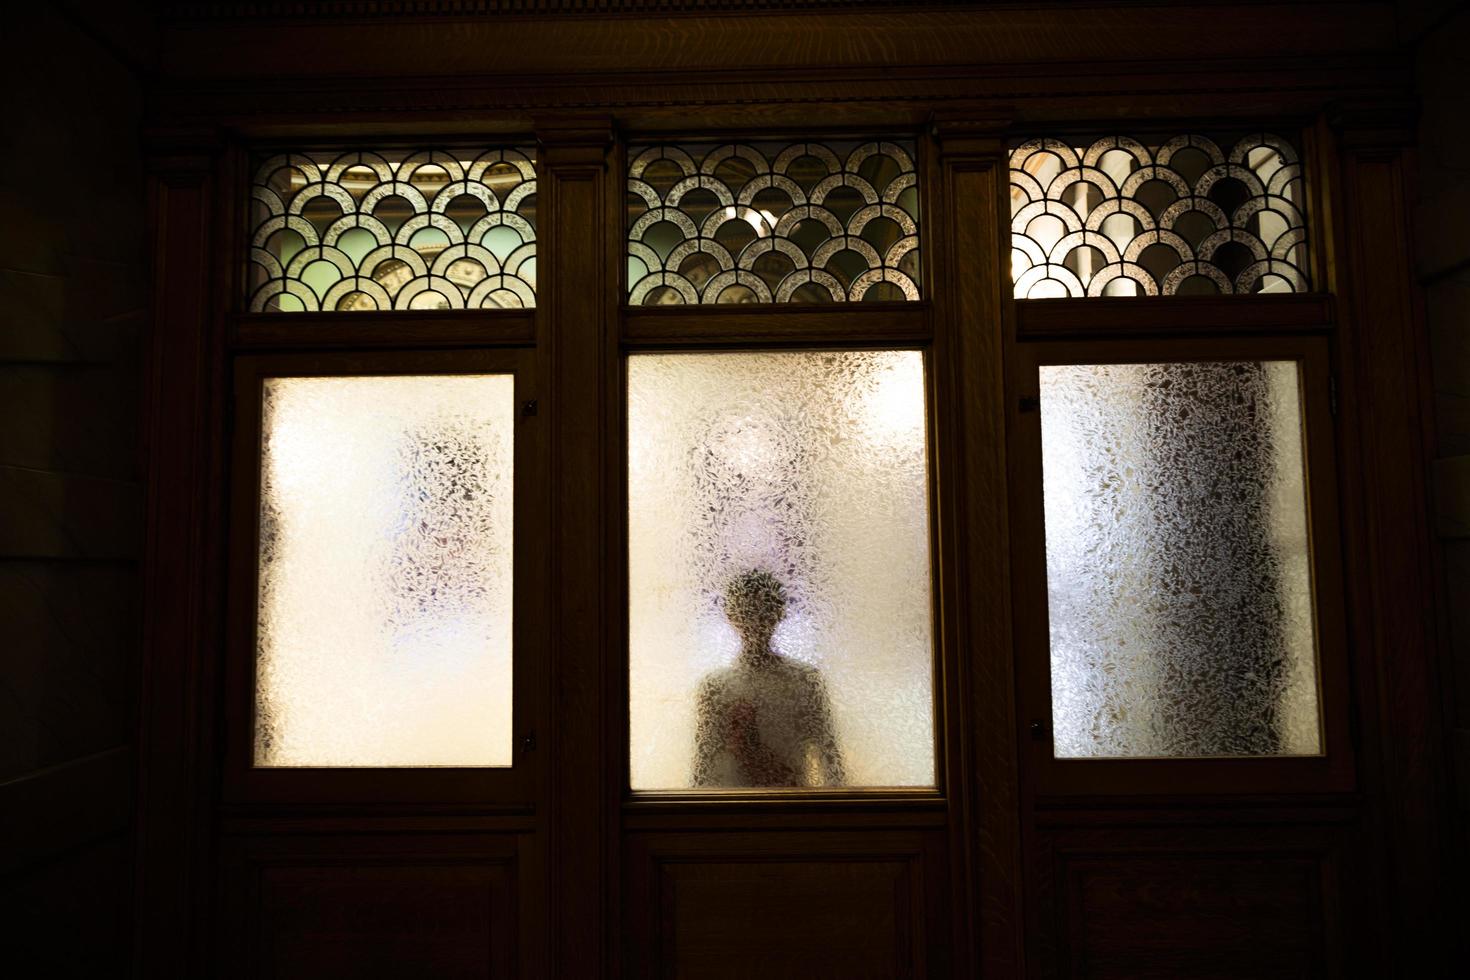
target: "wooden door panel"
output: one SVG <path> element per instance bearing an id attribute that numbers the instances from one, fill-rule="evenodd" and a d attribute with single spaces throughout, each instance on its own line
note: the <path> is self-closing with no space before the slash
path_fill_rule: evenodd
<path id="1" fill-rule="evenodd" d="M 1070 860 L 1064 863 L 1068 944 L 1072 976 L 1109 980 L 1155 978 L 1307 978 L 1322 974 L 1322 917 L 1319 861 L 1296 858 L 1194 856 L 1161 859 L 1130 857 Z"/>
<path id="2" fill-rule="evenodd" d="M 663 864 L 660 868 L 660 951 L 666 975 L 677 977 L 807 977 L 829 975 L 848 977 L 905 977 L 913 975 L 912 922 L 909 906 L 911 867 L 907 862 L 773 861 L 709 861 Z"/>
<path id="3" fill-rule="evenodd" d="M 1343 831 L 1339 826 L 1129 828 L 1120 826 L 1042 830 L 1034 869 L 1039 933 L 1037 972 L 1042 976 L 1110 980 L 1227 980 L 1231 978 L 1313 978 L 1339 975 L 1342 909 L 1339 892 Z"/>
<path id="4" fill-rule="evenodd" d="M 398 978 L 415 976 L 482 980 L 518 976 L 520 909 L 519 843 L 515 836 L 464 837 L 460 835 L 348 836 L 261 836 L 234 839 L 226 852 L 223 940 L 232 951 L 229 976 L 282 980 L 301 978 Z"/>
<path id="5" fill-rule="evenodd" d="M 940 906 L 939 835 L 882 832 L 637 834 L 630 838 L 627 917 L 629 975 L 677 978 L 887 978 L 920 977 L 944 957 L 927 948 L 932 937 L 945 934 L 946 926 L 928 921 Z"/>
<path id="6" fill-rule="evenodd" d="M 482 978 L 511 976 L 512 931 L 507 868 L 501 867 L 351 866 L 294 866 L 263 868 L 260 885 L 260 912 L 257 953 L 258 977 L 282 978 L 432 976 L 438 978 Z"/>

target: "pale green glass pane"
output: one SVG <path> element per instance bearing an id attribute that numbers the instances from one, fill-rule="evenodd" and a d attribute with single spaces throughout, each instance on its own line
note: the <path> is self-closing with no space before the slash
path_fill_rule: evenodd
<path id="1" fill-rule="evenodd" d="M 401 149 L 287 152 L 258 159 L 250 191 L 247 292 L 244 306 L 251 312 L 308 312 L 528 308 L 535 307 L 536 183 L 533 155 L 529 148 L 405 150 Z"/>
<path id="2" fill-rule="evenodd" d="M 259 766 L 508 766 L 512 760 L 512 550 L 513 380 L 510 375 L 270 378 L 264 381 L 259 570 L 255 763 Z"/>
<path id="3" fill-rule="evenodd" d="M 765 786 L 933 786 L 935 777 L 932 690 L 933 640 L 923 357 L 918 351 L 641 354 L 628 360 L 631 786 L 639 790 Z M 753 664 L 741 655 L 741 629 L 731 617 L 730 583 L 753 571 L 764 572 L 785 597 L 771 643 L 777 659 Z"/>
<path id="4" fill-rule="evenodd" d="M 1043 366 L 1040 370 L 1054 745 L 1057 757 L 1179 757 L 1311 755 L 1321 751 L 1298 372 L 1295 361 Z"/>

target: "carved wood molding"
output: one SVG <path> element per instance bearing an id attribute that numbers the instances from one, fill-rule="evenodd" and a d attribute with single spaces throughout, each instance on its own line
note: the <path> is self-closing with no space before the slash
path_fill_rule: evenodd
<path id="1" fill-rule="evenodd" d="M 491 15 L 547 16 L 552 15 L 652 15 L 686 13 L 837 11 L 891 7 L 904 8 L 986 6 L 985 0 L 952 0 L 948 2 L 904 3 L 893 0 L 327 0 L 318 3 L 307 0 L 178 0 L 164 4 L 164 15 L 170 19 L 194 22 L 233 19 L 279 19 L 345 17 L 457 17 Z"/>
<path id="2" fill-rule="evenodd" d="M 1417 140 L 1418 102 L 1411 98 L 1388 96 L 1374 99 L 1337 101 L 1326 108 L 1327 121 L 1337 134 L 1341 146 L 1346 150 L 1359 153 L 1374 152 L 1393 154 L 1402 148 L 1413 145 Z"/>

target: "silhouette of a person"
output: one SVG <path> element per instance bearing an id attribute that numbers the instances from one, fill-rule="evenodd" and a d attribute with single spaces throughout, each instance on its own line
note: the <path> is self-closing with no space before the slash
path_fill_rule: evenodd
<path id="1" fill-rule="evenodd" d="M 818 670 L 779 655 L 770 646 L 772 634 L 785 613 L 785 590 L 772 573 L 753 569 L 734 578 L 726 588 L 725 613 L 743 640 L 739 655 L 733 666 L 711 673 L 701 682 L 698 693 L 694 785 L 716 787 L 785 787 L 843 785 L 846 776 L 835 736 L 827 688 Z"/>

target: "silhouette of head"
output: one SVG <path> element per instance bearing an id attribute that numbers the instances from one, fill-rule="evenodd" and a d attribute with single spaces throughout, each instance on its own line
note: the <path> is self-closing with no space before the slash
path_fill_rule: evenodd
<path id="1" fill-rule="evenodd" d="M 764 570 L 752 569 L 734 577 L 727 586 L 725 593 L 725 611 L 728 619 L 747 641 L 766 642 L 784 615 L 786 602 L 785 589 L 774 575 Z"/>

